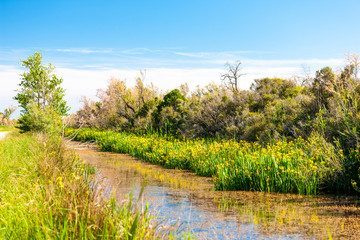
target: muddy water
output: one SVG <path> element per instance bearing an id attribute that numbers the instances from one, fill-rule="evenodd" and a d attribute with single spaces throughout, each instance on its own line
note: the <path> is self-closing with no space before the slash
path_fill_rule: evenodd
<path id="1" fill-rule="evenodd" d="M 130 192 L 137 197 L 145 179 L 146 185 L 142 198 L 138 201 L 144 206 L 148 201 L 150 210 L 159 217 L 160 224 L 158 228 L 163 230 L 176 228 L 179 233 L 186 231 L 201 239 L 337 239 L 360 239 L 360 199 L 352 197 L 308 197 L 296 195 L 238 191 L 234 192 L 221 192 L 213 191 L 213 184 L 210 178 L 199 177 L 188 171 L 171 170 L 149 164 L 125 154 L 105 153 L 99 152 L 94 149 L 86 149 L 77 147 L 77 152 L 84 161 L 97 167 L 96 179 L 101 179 L 106 187 L 107 194 L 115 194 L 120 201 Z"/>

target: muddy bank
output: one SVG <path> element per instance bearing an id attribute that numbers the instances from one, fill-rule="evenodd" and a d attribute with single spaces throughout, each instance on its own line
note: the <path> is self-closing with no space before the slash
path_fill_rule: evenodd
<path id="1" fill-rule="evenodd" d="M 150 209 L 158 215 L 162 220 L 163 225 L 159 226 L 165 228 L 173 224 L 177 224 L 179 231 L 191 231 L 195 236 L 205 239 L 211 238 L 224 239 L 324 239 L 357 239 L 360 233 L 360 211 L 358 205 L 360 201 L 357 197 L 333 197 L 329 196 L 311 197 L 287 194 L 280 194 L 238 191 L 234 192 L 219 192 L 213 191 L 213 184 L 211 179 L 197 176 L 192 172 L 167 169 L 144 162 L 125 154 L 98 152 L 94 149 L 75 146 L 77 152 L 84 161 L 96 167 L 97 171 L 96 179 L 102 179 L 107 188 L 105 192 L 115 194 L 120 200 L 131 191 L 136 198 L 145 179 L 147 180 L 144 194 L 140 201 L 141 203 L 149 202 Z"/>

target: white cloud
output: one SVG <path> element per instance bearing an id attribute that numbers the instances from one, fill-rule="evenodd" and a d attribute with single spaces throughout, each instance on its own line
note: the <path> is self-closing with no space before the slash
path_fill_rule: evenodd
<path id="1" fill-rule="evenodd" d="M 194 53 L 180 52 L 174 52 L 174 54 L 182 56 L 191 57 L 198 58 L 202 58 L 206 56 L 206 53 L 201 53 L 203 52 L 198 53 Z"/>
<path id="2" fill-rule="evenodd" d="M 113 51 L 110 49 L 105 49 L 97 50 L 91 49 L 75 48 L 69 48 L 67 49 L 56 49 L 54 50 L 58 52 L 73 53 L 80 53 L 84 54 L 99 53 L 110 53 Z"/>
<path id="3" fill-rule="evenodd" d="M 253 53 L 260 54 L 268 54 L 272 52 L 258 51 L 254 51 L 251 50 L 247 51 L 231 51 L 211 52 L 184 52 L 180 51 L 170 52 L 177 55 L 182 56 L 193 58 L 200 58 L 215 59 L 224 58 L 229 60 L 232 59 L 238 60 L 239 56 L 245 54 L 255 54 Z"/>
<path id="4" fill-rule="evenodd" d="M 329 59 L 304 59 L 274 60 L 262 60 L 246 59 L 242 61 L 250 65 L 261 66 L 285 66 L 294 65 L 299 66 L 303 64 L 319 66 L 323 67 L 328 65 L 331 66 L 338 66 L 344 63 L 344 59 L 335 59 L 333 58 Z"/>
<path id="5" fill-rule="evenodd" d="M 146 48 L 134 48 L 132 49 L 128 49 L 120 51 L 122 53 L 128 54 L 132 55 L 133 54 L 137 55 L 146 53 L 161 52 L 158 50 L 153 50 Z"/>
<path id="6" fill-rule="evenodd" d="M 78 69 L 66 67 L 60 67 L 56 69 L 57 76 L 64 79 L 63 86 L 66 90 L 66 99 L 74 112 L 81 106 L 80 100 L 83 95 L 92 98 L 96 98 L 97 89 L 106 88 L 108 81 L 111 77 L 126 79 L 129 85 L 133 85 L 136 79 L 139 75 L 137 68 L 133 68 L 97 67 L 97 65 L 90 65 L 91 69 Z M 194 67 L 187 67 L 178 68 L 172 67 L 177 60 L 168 60 L 169 62 L 173 61 L 173 65 L 167 66 L 147 68 L 146 73 L 146 83 L 153 83 L 162 90 L 170 90 L 180 86 L 182 83 L 187 83 L 192 90 L 198 85 L 203 86 L 211 82 L 220 83 L 220 74 L 227 72 L 223 65 L 223 59 L 216 58 L 212 58 L 203 59 L 201 66 L 194 63 Z M 301 73 L 301 65 L 304 64 L 310 67 L 312 72 L 325 66 L 336 67 L 343 64 L 343 59 L 311 59 L 289 60 L 264 60 L 244 59 L 242 72 L 247 74 L 241 78 L 240 85 L 241 89 L 248 89 L 254 79 L 265 77 L 289 77 L 295 74 Z M 11 104 L 16 105 L 16 101 L 12 99 L 15 94 L 14 90 L 18 88 L 17 86 L 20 81 L 20 74 L 25 71 L 16 66 L 6 65 L 0 65 L 0 111 L 2 111 Z M 207 61 L 218 63 L 209 67 L 200 67 L 208 64 Z M 159 61 L 155 57 L 152 61 Z"/>
<path id="7" fill-rule="evenodd" d="M 18 85 L 20 80 L 20 75 L 22 72 L 21 70 L 13 66 L 0 65 L 0 112 L 4 111 L 4 109 L 11 105 L 17 106 L 17 102 L 13 98 L 16 94 L 15 90 L 18 89 Z M 15 114 L 19 116 L 19 110 L 17 110 Z"/>

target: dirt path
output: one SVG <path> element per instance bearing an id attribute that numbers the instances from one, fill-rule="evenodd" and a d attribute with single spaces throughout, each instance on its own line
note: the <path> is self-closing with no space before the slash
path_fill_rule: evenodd
<path id="1" fill-rule="evenodd" d="M 6 136 L 10 131 L 5 131 L 7 132 L 0 132 L 0 140 Z"/>

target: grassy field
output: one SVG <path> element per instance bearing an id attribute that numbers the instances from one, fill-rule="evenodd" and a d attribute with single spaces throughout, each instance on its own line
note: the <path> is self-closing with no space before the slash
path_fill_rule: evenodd
<path id="1" fill-rule="evenodd" d="M 180 140 L 169 137 L 161 137 L 157 135 L 138 135 L 124 132 L 120 133 L 87 129 L 81 129 L 74 139 L 82 141 L 96 140 L 100 150 L 122 153 L 128 153 L 151 163 L 161 165 L 167 168 L 189 169 L 201 176 L 212 176 L 217 190 L 248 190 L 306 194 L 313 195 L 319 193 L 320 189 L 327 187 L 333 184 L 334 175 L 341 174 L 343 157 L 341 151 L 337 153 L 330 147 L 315 137 L 306 142 L 300 138 L 293 142 L 279 142 L 262 147 L 258 144 L 231 140 L 206 140 L 202 139 L 188 140 Z M 66 135 L 71 135 L 78 130 L 72 129 L 66 129 Z"/>
<path id="2" fill-rule="evenodd" d="M 140 212 L 131 207 L 131 200 L 120 206 L 114 199 L 104 200 L 98 192 L 94 191 L 94 186 L 90 185 L 89 176 L 95 170 L 83 164 L 76 154 L 66 149 L 62 140 L 58 137 L 50 137 L 43 135 L 35 135 L 14 133 L 9 137 L 0 142 L 0 239 L 154 239 L 160 236 L 150 224 L 151 219 L 146 212 Z"/>

